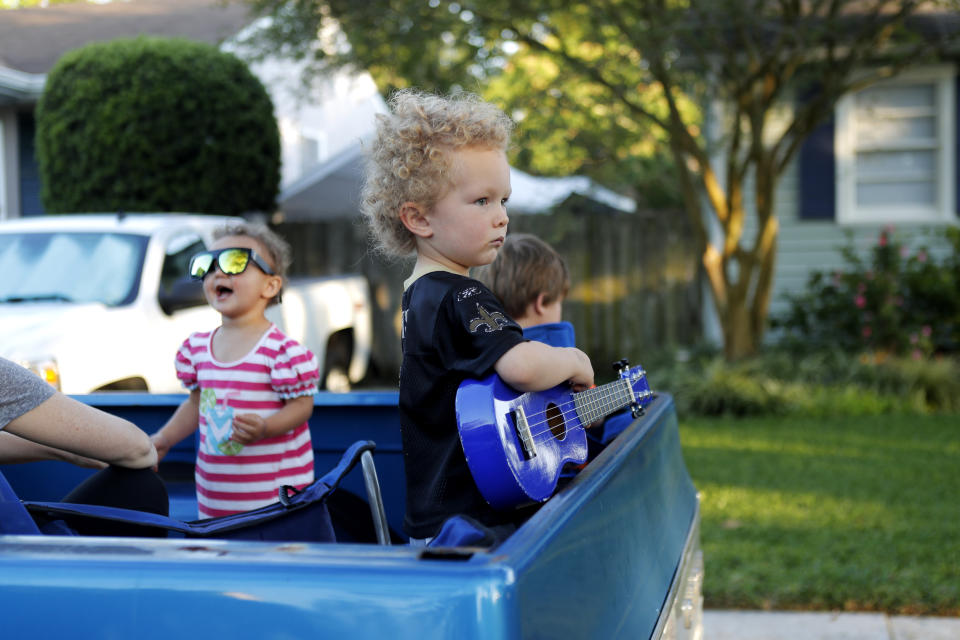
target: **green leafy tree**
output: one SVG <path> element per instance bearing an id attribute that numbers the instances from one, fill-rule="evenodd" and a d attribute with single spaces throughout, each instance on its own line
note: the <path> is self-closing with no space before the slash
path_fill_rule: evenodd
<path id="1" fill-rule="evenodd" d="M 262 84 L 242 61 L 209 45 L 186 40 L 143 37 L 91 44 L 64 54 L 51 71 L 37 109 L 36 147 L 42 181 L 41 198 L 49 212 L 106 211 L 183 211 L 226 214 L 273 210 L 279 186 L 280 144 L 272 103 Z"/>
<path id="2" fill-rule="evenodd" d="M 582 166 L 602 175 L 620 176 L 611 182 L 620 185 L 643 174 L 645 151 L 656 145 L 670 151 L 675 188 L 696 231 L 729 359 L 748 355 L 758 350 L 766 327 L 777 250 L 776 185 L 808 134 L 830 115 L 839 97 L 914 65 L 934 60 L 954 36 L 939 28 L 934 39 L 919 36 L 912 22 L 931 11 L 958 10 L 958 0 L 553 0 L 365 0 L 247 0 L 259 12 L 273 17 L 272 26 L 261 34 L 259 44 L 310 58 L 324 68 L 346 64 L 369 70 L 383 91 L 408 84 L 442 91 L 477 90 L 521 117 L 522 131 L 543 142 L 518 155 L 520 167 L 565 172 Z M 690 105 L 723 105 L 723 114 L 715 135 L 705 135 L 700 111 Z M 809 96 L 788 113 L 782 109 L 799 95 Z M 347 37 L 330 36 L 336 24 Z M 748 214 L 757 218 L 746 235 Z"/>

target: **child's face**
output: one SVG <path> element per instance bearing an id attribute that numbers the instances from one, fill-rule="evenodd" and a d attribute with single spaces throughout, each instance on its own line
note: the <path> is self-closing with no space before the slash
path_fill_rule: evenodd
<path id="1" fill-rule="evenodd" d="M 493 261 L 505 239 L 508 220 L 506 204 L 511 192 L 509 165 L 504 151 L 484 148 L 465 148 L 454 152 L 452 167 L 452 185 L 449 190 L 426 215 L 431 233 L 428 237 L 421 237 L 418 246 L 418 254 L 466 276 L 470 267 L 485 265 Z"/>
<path id="2" fill-rule="evenodd" d="M 203 280 L 203 290 L 208 303 L 225 318 L 236 319 L 246 316 L 262 315 L 269 302 L 279 290 L 281 280 L 279 276 L 267 274 L 251 261 L 242 273 L 234 275 L 225 275 L 215 263 Z M 225 236 L 215 241 L 211 246 L 211 250 L 236 247 L 253 249 L 269 263 L 268 254 L 263 246 L 254 238 L 247 236 Z"/>

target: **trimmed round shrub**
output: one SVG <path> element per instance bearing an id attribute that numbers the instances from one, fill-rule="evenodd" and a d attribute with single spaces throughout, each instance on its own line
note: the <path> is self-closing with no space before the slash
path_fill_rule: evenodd
<path id="1" fill-rule="evenodd" d="M 176 38 L 139 37 L 91 44 L 63 54 L 50 73 L 37 110 L 36 148 L 42 181 L 41 199 L 48 212 L 187 212 L 230 214 L 273 211 L 280 179 L 280 142 L 272 103 L 262 84 L 242 61 L 209 45 Z"/>

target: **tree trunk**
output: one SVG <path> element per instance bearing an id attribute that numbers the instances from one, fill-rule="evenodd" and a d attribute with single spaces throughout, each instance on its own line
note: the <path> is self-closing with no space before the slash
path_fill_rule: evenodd
<path id="1" fill-rule="evenodd" d="M 751 313 L 744 301 L 739 301 L 727 307 L 726 320 L 720 320 L 723 324 L 724 344 L 724 353 L 727 361 L 733 361 L 756 354 L 759 347 L 759 337 L 751 320 Z"/>
<path id="2" fill-rule="evenodd" d="M 728 360 L 735 360 L 753 355 L 759 352 L 766 328 L 767 315 L 772 293 L 778 231 L 777 219 L 771 216 L 766 216 L 755 246 L 751 251 L 742 253 L 736 281 L 732 279 L 728 269 L 727 261 L 718 249 L 712 245 L 707 245 L 703 254 L 702 262 L 711 290 L 713 300 L 722 329 L 724 354 Z"/>

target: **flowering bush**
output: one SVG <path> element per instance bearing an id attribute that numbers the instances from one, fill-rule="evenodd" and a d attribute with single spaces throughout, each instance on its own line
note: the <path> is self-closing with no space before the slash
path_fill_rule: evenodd
<path id="1" fill-rule="evenodd" d="M 868 351 L 880 354 L 903 355 L 918 359 L 935 354 L 956 354 L 960 348 L 960 230 L 950 227 L 943 232 L 953 251 L 939 262 L 933 259 L 926 247 L 912 252 L 895 238 L 892 227 L 883 228 L 866 260 L 856 253 L 848 236 L 847 246 L 841 249 L 846 266 L 832 273 L 813 271 L 803 294 L 787 296 L 791 306 L 784 316 L 772 320 L 772 327 L 784 329 L 784 344 L 806 348 L 838 348 L 854 353 Z"/>

